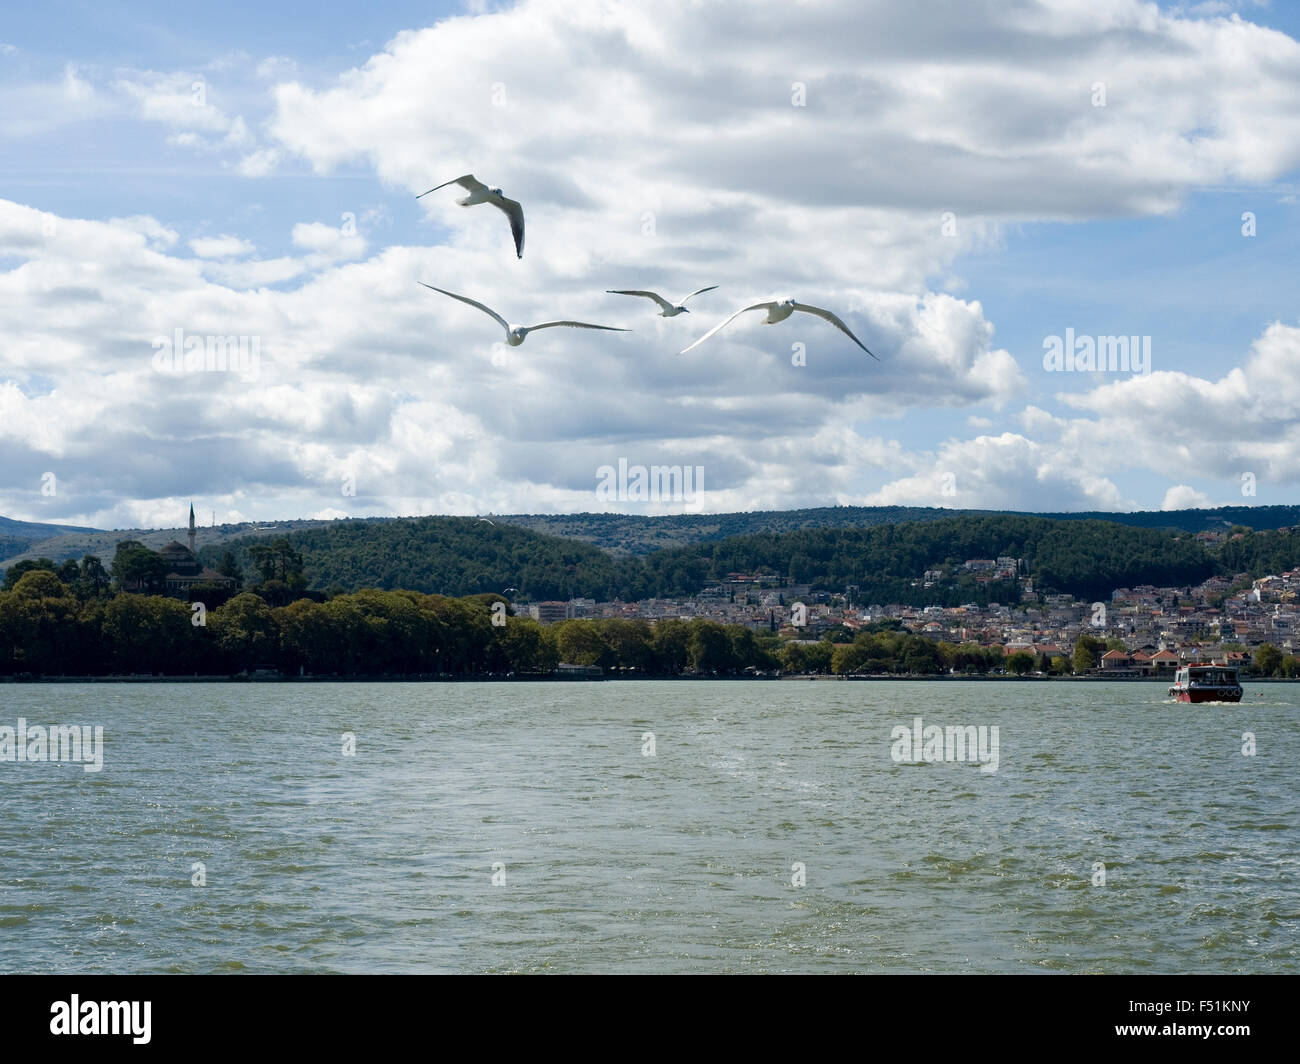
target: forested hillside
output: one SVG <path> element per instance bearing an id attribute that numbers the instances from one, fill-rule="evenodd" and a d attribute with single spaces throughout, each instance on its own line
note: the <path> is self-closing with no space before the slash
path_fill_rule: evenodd
<path id="1" fill-rule="evenodd" d="M 771 571 L 793 582 L 836 591 L 857 584 L 859 602 L 954 605 L 969 601 L 1008 601 L 1015 591 L 1006 585 L 977 584 L 970 579 L 942 582 L 926 590 L 912 585 L 927 569 L 959 567 L 967 559 L 1022 558 L 1038 590 L 1066 592 L 1081 597 L 1098 598 L 1120 585 L 1200 582 L 1216 570 L 1215 560 L 1193 537 L 1099 521 L 1060 521 L 1033 517 L 989 516 L 956 518 L 864 529 L 812 529 L 780 535 L 746 536 L 653 554 L 645 560 L 652 585 L 673 593 L 723 578 L 729 572 Z"/>
<path id="2" fill-rule="evenodd" d="M 1273 529 L 1300 524 L 1300 506 L 1248 506 L 1126 513 L 1084 512 L 1028 514 L 986 510 L 959 510 L 923 507 L 881 506 L 839 506 L 777 511 L 646 516 L 600 513 L 492 516 L 494 521 L 514 524 L 544 533 L 579 539 L 617 554 L 648 555 L 658 550 L 704 542 L 714 542 L 736 536 L 799 531 L 814 528 L 864 528 L 882 525 L 989 516 L 1035 517 L 1064 521 L 1103 521 L 1135 527 L 1176 531 L 1222 531 L 1236 524 L 1254 529 Z"/>
<path id="3" fill-rule="evenodd" d="M 305 576 L 309 587 L 350 591 L 365 587 L 384 589 L 413 589 L 454 596 L 502 592 L 511 587 L 534 599 L 545 600 L 599 593 L 602 597 L 620 586 L 619 564 L 607 553 L 578 541 L 540 535 L 521 528 L 477 518 L 426 517 L 368 522 L 337 522 L 289 534 L 286 538 L 303 555 Z M 215 564 L 226 549 L 234 550 L 242 568 L 250 568 L 249 547 L 274 541 L 269 537 L 249 537 L 199 551 L 206 563 Z"/>
<path id="4" fill-rule="evenodd" d="M 954 605 L 969 602 L 1016 602 L 1020 593 L 1015 579 L 981 583 L 960 568 L 967 559 L 1023 558 L 1022 576 L 1032 576 L 1036 591 L 1062 592 L 1089 599 L 1104 597 L 1118 585 L 1193 585 L 1216 573 L 1261 575 L 1300 565 L 1300 534 L 1283 531 L 1247 534 L 1220 547 L 1203 545 L 1190 535 L 1104 522 L 993 515 L 967 516 L 868 528 L 828 528 L 742 536 L 654 552 L 644 558 L 613 556 L 585 544 L 473 518 L 422 518 L 375 522 L 341 522 L 293 533 L 287 538 L 302 555 L 308 587 L 351 591 L 366 587 L 414 589 L 426 593 L 457 595 L 508 592 L 512 598 L 542 600 L 578 597 L 633 600 L 693 594 L 736 573 L 762 575 L 769 584 L 798 583 L 837 593 L 854 584 L 857 602 Z M 249 547 L 268 540 L 252 538 L 231 542 L 247 568 Z M 927 589 L 919 583 L 926 570 L 942 569 L 943 577 Z M 216 564 L 216 548 L 204 560 Z"/>

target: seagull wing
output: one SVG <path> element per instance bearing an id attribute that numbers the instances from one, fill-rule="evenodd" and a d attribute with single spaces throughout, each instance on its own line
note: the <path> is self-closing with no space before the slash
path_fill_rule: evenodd
<path id="1" fill-rule="evenodd" d="M 632 331 L 624 328 L 606 326 L 569 320 L 560 320 L 543 323 L 521 330 L 525 333 L 547 328 L 563 326 L 587 329 L 611 331 Z"/>
<path id="2" fill-rule="evenodd" d="M 670 311 L 674 309 L 673 305 L 663 298 L 654 292 L 638 290 L 605 290 L 610 294 L 621 294 L 649 298 L 659 305 L 665 311 Z"/>
<path id="3" fill-rule="evenodd" d="M 452 184 L 457 184 L 471 193 L 487 189 L 486 185 L 479 181 L 471 174 L 468 174 L 444 183 L 419 195 L 415 198 L 422 198 L 423 196 Z"/>
<path id="4" fill-rule="evenodd" d="M 490 202 L 504 212 L 509 219 L 518 258 L 522 259 L 522 252 L 524 244 L 525 227 L 523 210 L 520 203 L 503 196 L 493 196 Z"/>
<path id="5" fill-rule="evenodd" d="M 839 317 L 830 311 L 796 302 L 794 307 L 798 311 L 807 312 L 820 318 L 835 326 L 850 338 L 869 355 L 875 360 L 880 361 L 851 331 Z"/>
<path id="6" fill-rule="evenodd" d="M 705 292 L 716 289 L 718 285 L 712 285 L 695 291 L 683 297 L 680 302 L 684 304 L 687 300 Z"/>
<path id="7" fill-rule="evenodd" d="M 742 314 L 749 311 L 762 309 L 769 310 L 776 306 L 775 302 L 765 302 L 742 308 L 698 339 L 677 354 L 684 354 L 708 339 Z"/>
<path id="8" fill-rule="evenodd" d="M 486 306 L 465 296 L 428 285 L 423 282 L 417 282 L 423 286 L 477 308 L 490 316 L 500 324 L 508 334 L 510 330 L 509 324 L 498 314 Z"/>

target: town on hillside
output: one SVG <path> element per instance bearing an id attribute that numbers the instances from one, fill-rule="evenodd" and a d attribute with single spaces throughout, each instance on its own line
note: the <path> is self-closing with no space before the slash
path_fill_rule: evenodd
<path id="1" fill-rule="evenodd" d="M 690 598 L 605 603 L 583 598 L 533 603 L 515 607 L 545 625 L 571 619 L 701 619 L 779 633 L 782 639 L 810 645 L 841 632 L 848 636 L 890 621 L 937 643 L 970 644 L 1005 655 L 1028 654 L 1036 672 L 1086 671 L 1111 676 L 1172 676 L 1181 664 L 1214 660 L 1250 669 L 1258 652 L 1293 656 L 1300 647 L 1300 568 L 1252 580 L 1246 573 L 1231 579 L 1213 577 L 1193 587 L 1117 587 L 1106 602 L 1081 602 L 1066 594 L 1050 594 L 1037 601 L 1031 579 L 1020 578 L 1020 586 L 1028 601 L 1017 605 L 912 606 L 857 602 L 853 585 L 838 595 L 798 585 L 777 586 L 771 575 L 738 573 Z M 961 568 L 980 581 L 1015 579 L 1025 566 L 1018 558 L 968 559 Z M 1097 640 L 1092 666 L 1080 669 L 1074 655 L 1081 640 Z M 946 574 L 927 570 L 922 586 L 941 581 Z"/>

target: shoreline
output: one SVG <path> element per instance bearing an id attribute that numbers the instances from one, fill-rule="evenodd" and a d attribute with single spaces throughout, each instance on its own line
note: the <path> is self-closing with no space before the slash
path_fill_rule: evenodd
<path id="1" fill-rule="evenodd" d="M 400 674 L 394 675 L 321 676 L 267 675 L 176 675 L 136 675 L 17 677 L 0 677 L 2 684 L 62 684 L 123 683 L 128 684 L 183 683 L 428 683 L 635 682 L 639 681 L 724 682 L 778 681 L 793 682 L 947 682 L 1026 683 L 1049 682 L 1085 683 L 1134 683 L 1165 684 L 1172 682 L 1172 678 L 1121 676 L 1034 676 L 1020 677 L 973 675 L 933 675 L 887 674 L 858 676 L 817 674 L 705 676 L 691 675 L 657 675 L 629 676 L 616 674 L 595 676 L 581 675 L 463 675 Z M 1241 679 L 1242 685 L 1300 683 L 1300 678 L 1259 677 Z"/>

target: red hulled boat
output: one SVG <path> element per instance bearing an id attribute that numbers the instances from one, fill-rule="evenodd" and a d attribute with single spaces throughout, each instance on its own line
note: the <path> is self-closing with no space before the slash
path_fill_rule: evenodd
<path id="1" fill-rule="evenodd" d="M 1189 703 L 1220 702 L 1239 702 L 1244 692 L 1238 681 L 1237 668 L 1219 664 L 1192 665 L 1178 668 L 1175 680 L 1168 693 L 1179 701 Z"/>

